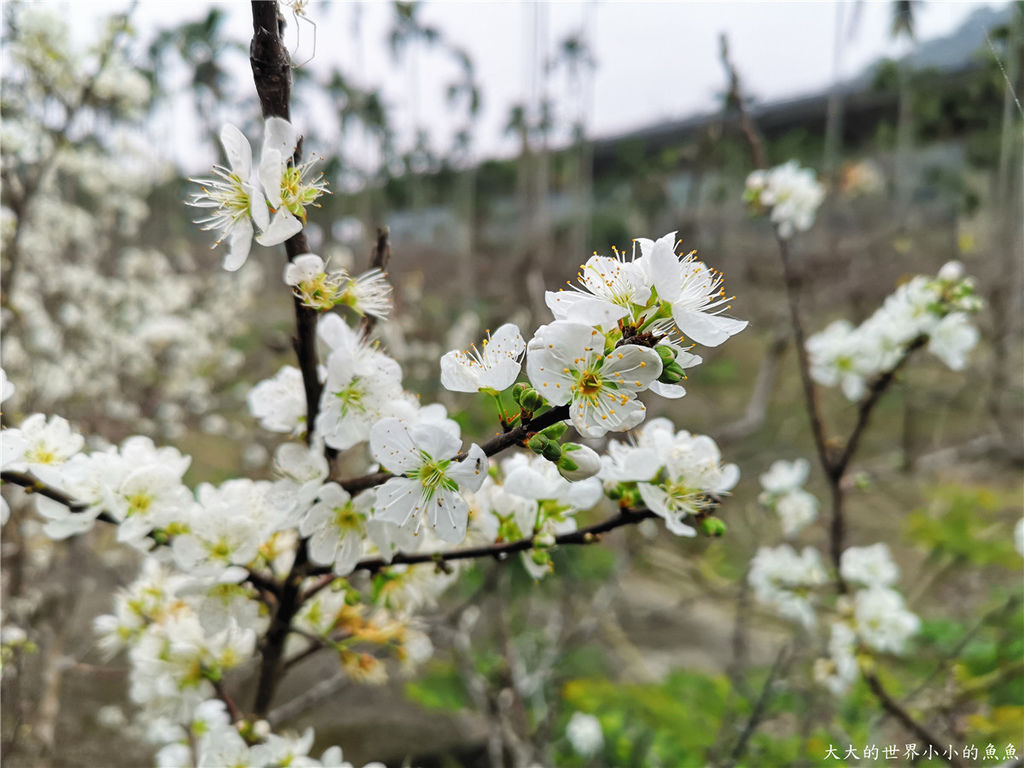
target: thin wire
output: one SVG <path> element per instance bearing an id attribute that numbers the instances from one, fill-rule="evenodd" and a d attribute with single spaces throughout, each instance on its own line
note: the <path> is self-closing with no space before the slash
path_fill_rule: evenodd
<path id="1" fill-rule="evenodd" d="M 1024 109 L 1017 95 L 1012 82 L 992 41 L 990 35 L 986 32 L 986 41 L 991 52 L 1006 82 L 1007 88 L 1015 103 L 1019 113 L 1024 117 Z"/>

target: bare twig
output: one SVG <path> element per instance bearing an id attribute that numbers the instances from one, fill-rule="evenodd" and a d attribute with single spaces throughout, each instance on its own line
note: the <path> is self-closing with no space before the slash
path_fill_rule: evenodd
<path id="1" fill-rule="evenodd" d="M 568 404 L 552 408 L 527 422 L 500 434 L 480 446 L 487 456 L 492 456 L 512 446 L 523 443 L 534 433 L 554 424 L 569 418 L 569 409 Z M 392 477 L 391 473 L 384 471 L 353 478 L 340 480 L 339 484 L 349 492 L 354 493 L 382 484 Z M 464 452 L 454 458 L 461 459 L 467 457 Z"/>
<path id="2" fill-rule="evenodd" d="M 374 573 L 390 566 L 432 563 L 438 564 L 469 559 L 493 558 L 502 562 L 512 554 L 532 549 L 535 544 L 533 536 L 510 542 L 502 542 L 484 546 L 443 551 L 407 554 L 399 552 L 390 560 L 379 558 L 363 559 L 356 564 L 355 569 Z M 623 508 L 615 515 L 601 522 L 569 533 L 561 534 L 555 537 L 555 545 L 585 545 L 598 542 L 601 535 L 617 528 L 638 523 L 656 516 L 652 511 L 646 509 L 638 510 Z M 307 574 L 322 576 L 302 594 L 302 600 L 306 600 L 330 584 L 335 578 L 329 567 L 308 568 Z"/>
<path id="3" fill-rule="evenodd" d="M 810 374 L 810 367 L 806 347 L 806 338 L 799 307 L 800 279 L 792 267 L 788 241 L 784 238 L 777 236 L 790 316 L 805 402 L 820 463 L 826 474 L 832 475 L 832 462 L 828 452 L 827 439 L 816 386 Z"/>
<path id="4" fill-rule="evenodd" d="M 764 718 L 772 693 L 773 684 L 778 677 L 785 674 L 793 658 L 788 645 L 783 645 L 780 649 L 772 666 L 756 703 L 743 729 L 729 758 L 724 765 L 728 767 L 734 765 L 741 759 L 749 741 Z"/>
<path id="5" fill-rule="evenodd" d="M 953 753 L 948 756 L 942 754 L 944 748 L 937 739 L 927 728 L 912 717 L 888 692 L 874 673 L 864 673 L 865 679 L 873 693 L 885 710 L 896 719 L 918 738 L 931 747 L 954 768 L 958 768 L 964 764 Z"/>
<path id="6" fill-rule="evenodd" d="M 386 273 L 391 254 L 391 250 L 389 238 L 389 228 L 380 226 L 377 231 L 377 238 L 370 262 L 370 269 L 378 269 Z M 363 338 L 368 338 L 376 323 L 377 318 L 368 314 L 363 316 L 360 325 L 360 331 Z"/>
<path id="7" fill-rule="evenodd" d="M 720 49 L 720 57 L 729 81 L 729 88 L 726 95 L 727 105 L 735 108 L 739 114 L 741 130 L 746 140 L 754 167 L 760 169 L 767 166 L 764 150 L 763 142 L 755 124 L 749 113 L 741 90 L 739 76 L 729 56 L 728 38 L 723 32 L 719 37 Z"/>

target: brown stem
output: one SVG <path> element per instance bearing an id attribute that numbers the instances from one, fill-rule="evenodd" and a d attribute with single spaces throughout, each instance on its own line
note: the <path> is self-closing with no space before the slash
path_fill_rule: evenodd
<path id="1" fill-rule="evenodd" d="M 856 424 L 832 468 L 833 473 L 838 477 L 842 476 L 856 452 L 863 434 L 869 422 L 872 412 L 882 396 L 893 382 L 897 374 L 902 368 L 913 353 L 924 346 L 927 341 L 927 336 L 918 336 L 905 349 L 897 363 L 889 370 L 878 376 L 870 385 L 868 393 L 859 403 Z"/>
<path id="2" fill-rule="evenodd" d="M 250 63 L 264 118 L 275 116 L 288 120 L 290 116 L 291 66 L 289 54 L 280 37 L 280 21 L 277 2 L 253 0 L 251 7 L 253 23 L 253 36 L 250 46 Z M 299 598 L 301 574 L 307 563 L 306 545 L 304 539 L 298 545 L 292 569 L 281 585 L 278 596 L 278 606 L 260 646 L 262 658 L 254 708 L 257 717 L 262 718 L 268 711 L 281 677 L 284 645 L 294 617 L 301 605 Z M 303 379 L 306 401 L 306 443 L 312 442 L 322 385 L 319 380 L 316 341 L 317 312 L 303 305 L 299 297 L 293 297 L 296 325 L 296 335 L 293 342 Z M 309 250 L 304 232 L 300 231 L 284 243 L 289 262 Z M 299 161 L 302 145 L 299 141 L 292 159 L 293 164 Z"/>
<path id="3" fill-rule="evenodd" d="M 370 269 L 379 269 L 383 272 L 387 270 L 391 254 L 391 249 L 389 239 L 389 228 L 380 226 L 377 231 L 377 237 L 376 244 L 371 257 Z M 363 338 L 368 338 L 377 321 L 377 317 L 367 314 L 362 319 L 360 325 L 360 331 Z"/>
<path id="4" fill-rule="evenodd" d="M 487 456 L 492 456 L 514 445 L 521 444 L 533 434 L 561 421 L 569 419 L 569 405 L 554 407 L 530 420 L 495 437 L 480 446 Z M 393 476 L 390 472 L 383 471 L 354 478 L 340 480 L 339 484 L 351 494 L 382 484 Z M 461 453 L 454 459 L 464 459 L 467 454 Z"/>
<path id="5" fill-rule="evenodd" d="M 212 682 L 217 697 L 225 704 L 232 723 L 236 723 L 245 719 L 242 713 L 232 698 L 227 692 L 222 680 L 219 679 Z"/>
<path id="6" fill-rule="evenodd" d="M 942 754 L 944 748 L 938 740 L 925 726 L 914 719 L 888 692 L 874 673 L 866 673 L 864 677 L 873 693 L 880 703 L 885 711 L 894 717 L 918 738 L 931 747 L 951 765 L 957 768 L 964 765 L 953 753 L 948 757 Z"/>
<path id="7" fill-rule="evenodd" d="M 777 236 L 791 323 L 794 334 L 794 338 L 805 402 L 820 463 L 826 474 L 831 476 L 833 464 L 828 453 L 827 440 L 817 390 L 810 373 L 810 367 L 806 347 L 806 339 L 799 308 L 799 295 L 800 281 L 791 264 L 788 240 Z"/>
<path id="8" fill-rule="evenodd" d="M 439 564 L 469 559 L 493 558 L 502 562 L 512 554 L 534 548 L 534 537 L 530 536 L 519 540 L 447 551 L 408 554 L 400 552 L 390 560 L 371 558 L 359 561 L 355 567 L 356 571 L 362 570 L 374 573 L 390 566 L 430 563 Z M 656 516 L 654 512 L 646 509 L 635 509 L 623 508 L 615 515 L 593 525 L 554 537 L 556 545 L 585 545 L 598 542 L 602 534 L 623 526 L 631 525 Z M 300 598 L 305 601 L 330 584 L 335 578 L 329 567 L 308 568 L 307 574 L 321 576 Z"/>
<path id="9" fill-rule="evenodd" d="M 743 97 L 738 73 L 729 56 L 728 38 L 723 32 L 719 37 L 720 47 L 720 57 L 728 78 L 729 85 L 726 97 L 727 107 L 732 106 L 737 110 L 740 120 L 740 127 L 749 149 L 754 167 L 761 170 L 767 166 L 763 142 L 755 124 L 750 115 Z"/>

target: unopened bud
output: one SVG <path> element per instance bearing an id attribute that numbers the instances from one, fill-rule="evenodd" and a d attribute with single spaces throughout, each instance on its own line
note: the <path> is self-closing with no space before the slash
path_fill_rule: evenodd
<path id="1" fill-rule="evenodd" d="M 589 447 L 574 443 L 567 443 L 563 447 L 562 461 L 559 462 L 559 472 L 566 479 L 570 481 L 577 481 L 584 480 L 597 474 L 601 468 L 601 461 L 599 455 Z"/>
<path id="2" fill-rule="evenodd" d="M 542 454 L 546 445 L 549 442 L 542 433 L 538 433 L 530 438 L 527 443 L 528 448 L 533 452 L 537 454 Z"/>
<path id="3" fill-rule="evenodd" d="M 549 532 L 543 532 L 537 534 L 534 539 L 534 546 L 538 548 L 549 548 L 555 545 L 555 537 L 553 533 Z"/>
<path id="4" fill-rule="evenodd" d="M 514 385 L 512 389 L 512 396 L 514 401 L 518 404 L 520 404 L 522 394 L 525 390 L 529 388 L 529 385 L 523 382 L 519 382 Z"/>
<path id="5" fill-rule="evenodd" d="M 560 440 L 567 430 L 567 424 L 564 422 L 559 422 L 548 427 L 541 431 L 541 434 L 553 440 Z"/>
<path id="6" fill-rule="evenodd" d="M 549 461 L 557 463 L 562 459 L 562 451 L 561 447 L 558 443 L 548 440 L 544 446 L 542 454 Z"/>
<path id="7" fill-rule="evenodd" d="M 677 356 L 677 351 L 673 348 L 665 344 L 656 345 L 655 349 L 662 361 L 663 366 L 667 366 L 674 362 Z"/>
<path id="8" fill-rule="evenodd" d="M 521 394 L 519 402 L 524 411 L 532 412 L 537 410 L 544 405 L 544 400 L 538 391 L 532 388 L 527 388 Z"/>
<path id="9" fill-rule="evenodd" d="M 663 367 L 659 380 L 664 383 L 675 384 L 681 381 L 686 377 L 683 369 L 677 362 L 672 362 Z"/>
<path id="10" fill-rule="evenodd" d="M 708 536 L 719 537 L 726 533 L 727 527 L 723 521 L 717 517 L 709 516 L 701 520 L 700 525 L 702 533 Z"/>
<path id="11" fill-rule="evenodd" d="M 961 262 L 954 260 L 948 262 L 942 266 L 938 273 L 938 279 L 947 282 L 959 282 L 964 276 L 964 268 Z"/>

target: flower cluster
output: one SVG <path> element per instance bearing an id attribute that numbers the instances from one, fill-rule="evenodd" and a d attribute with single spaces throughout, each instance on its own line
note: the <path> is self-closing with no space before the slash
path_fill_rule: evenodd
<path id="1" fill-rule="evenodd" d="M 247 260 L 256 226 L 260 231 L 255 240 L 261 245 L 270 246 L 282 243 L 300 231 L 306 219 L 306 206 L 315 205 L 317 200 L 326 190 L 327 185 L 322 176 L 306 179 L 314 161 L 294 165 L 290 162 L 298 142 L 298 133 L 288 121 L 278 117 L 266 119 L 264 137 L 259 164 L 254 168 L 251 146 L 242 131 L 227 123 L 221 128 L 220 139 L 229 165 L 214 165 L 211 178 L 194 180 L 202 189 L 190 198 L 188 205 L 209 210 L 209 215 L 197 221 L 203 230 L 218 230 L 217 246 L 227 237 L 229 245 L 222 267 L 229 271 L 238 270 Z"/>
<path id="2" fill-rule="evenodd" d="M 144 143 L 139 126 L 149 102 L 150 85 L 129 59 L 133 30 L 111 27 L 89 48 L 75 44 L 67 17 L 41 4 L 22 4 L 5 11 L 7 65 L 3 70 L 4 114 L 0 134 L 0 155 L 5 181 L 4 206 L 0 208 L 0 248 L 4 262 L 3 355 L 5 368 L 19 383 L 19 391 L 8 411 L 9 417 L 28 407 L 72 418 L 89 431 L 138 432 L 174 439 L 184 431 L 191 417 L 217 408 L 225 382 L 234 380 L 243 357 L 230 345 L 240 334 L 260 276 L 256 270 L 230 283 L 197 267 L 185 246 L 173 239 L 152 247 L 137 242 L 154 215 L 147 202 L 156 188 L 170 183 L 177 171 Z M 109 126 L 100 132 L 62 131 L 63 122 Z"/>
<path id="3" fill-rule="evenodd" d="M 969 353 L 977 343 L 979 336 L 969 317 L 983 306 L 975 292 L 973 279 L 964 276 L 963 266 L 951 261 L 941 269 L 936 277 L 918 276 L 899 286 L 870 317 L 856 327 L 844 320 L 837 320 L 806 341 L 813 380 L 825 386 L 839 386 L 848 399 L 857 400 L 864 396 L 869 380 L 897 366 L 913 343 L 927 343 L 927 350 L 953 370 L 963 370 Z"/>
<path id="4" fill-rule="evenodd" d="M 798 459 L 791 462 L 780 460 L 774 461 L 767 473 L 761 475 L 760 480 L 763 490 L 759 497 L 759 502 L 775 512 L 779 517 L 783 534 L 787 539 L 794 536 L 817 518 L 818 508 L 818 501 L 816 497 L 802 488 L 807 478 L 810 463 L 805 459 Z"/>
<path id="5" fill-rule="evenodd" d="M 695 536 L 697 532 L 691 523 L 704 520 L 704 515 L 718 497 L 729 492 L 739 480 L 739 470 L 735 464 L 722 465 L 720 451 L 712 438 L 702 435 L 693 435 L 684 430 L 676 432 L 671 422 L 665 418 L 652 419 L 638 432 L 635 446 L 612 440 L 604 458 L 600 476 L 613 490 L 612 495 L 626 501 L 631 506 L 645 506 L 663 519 L 668 530 L 677 536 Z M 707 532 L 720 535 L 725 529 L 716 519 Z"/>
<path id="6" fill-rule="evenodd" d="M 839 619 L 832 623 L 828 657 L 816 660 L 815 679 L 836 695 L 842 695 L 856 679 L 859 669 L 856 658 L 860 646 L 875 652 L 903 654 L 908 640 L 920 629 L 920 619 L 906 608 L 902 595 L 893 588 L 899 576 L 899 569 L 892 560 L 887 544 L 880 543 L 866 547 L 850 547 L 842 553 L 839 572 L 845 581 L 858 587 L 854 595 L 841 597 L 838 606 Z"/>
<path id="7" fill-rule="evenodd" d="M 348 307 L 360 315 L 368 315 L 378 318 L 386 318 L 391 308 L 391 287 L 381 269 L 372 269 L 357 277 L 351 277 L 345 269 L 328 271 L 322 258 L 314 254 L 301 254 L 285 267 L 284 282 L 293 288 L 294 295 L 306 306 L 319 311 L 326 311 L 340 305 Z"/>
<path id="8" fill-rule="evenodd" d="M 761 602 L 772 607 L 781 615 L 810 629 L 817 624 L 814 590 L 827 582 L 827 575 L 817 550 L 812 547 L 806 547 L 799 553 L 787 543 L 774 548 L 760 547 L 751 562 L 748 579 L 756 598 Z"/>
<path id="9" fill-rule="evenodd" d="M 755 213 L 767 213 L 779 236 L 784 239 L 791 238 L 796 231 L 807 231 L 813 224 L 815 215 L 825 196 L 825 189 L 816 179 L 813 170 L 800 167 L 796 161 L 792 160 L 769 170 L 756 170 L 747 177 L 744 199 Z"/>
<path id="10" fill-rule="evenodd" d="M 305 768 L 355 768 L 352 763 L 345 761 L 340 747 L 329 747 L 318 760 L 308 755 L 314 744 L 314 730 L 309 728 L 301 734 L 283 736 L 270 733 L 267 721 L 259 721 L 251 727 L 252 736 L 261 739 L 255 743 L 245 740 L 232 722 L 223 702 L 217 699 L 207 699 L 198 705 L 190 721 L 185 725 L 180 726 L 172 741 L 162 748 L 156 756 L 156 768 L 179 768 L 183 766 L 259 766 L 263 768 L 285 768 L 290 765 Z M 385 768 L 381 762 L 368 763 L 363 768 Z"/>

